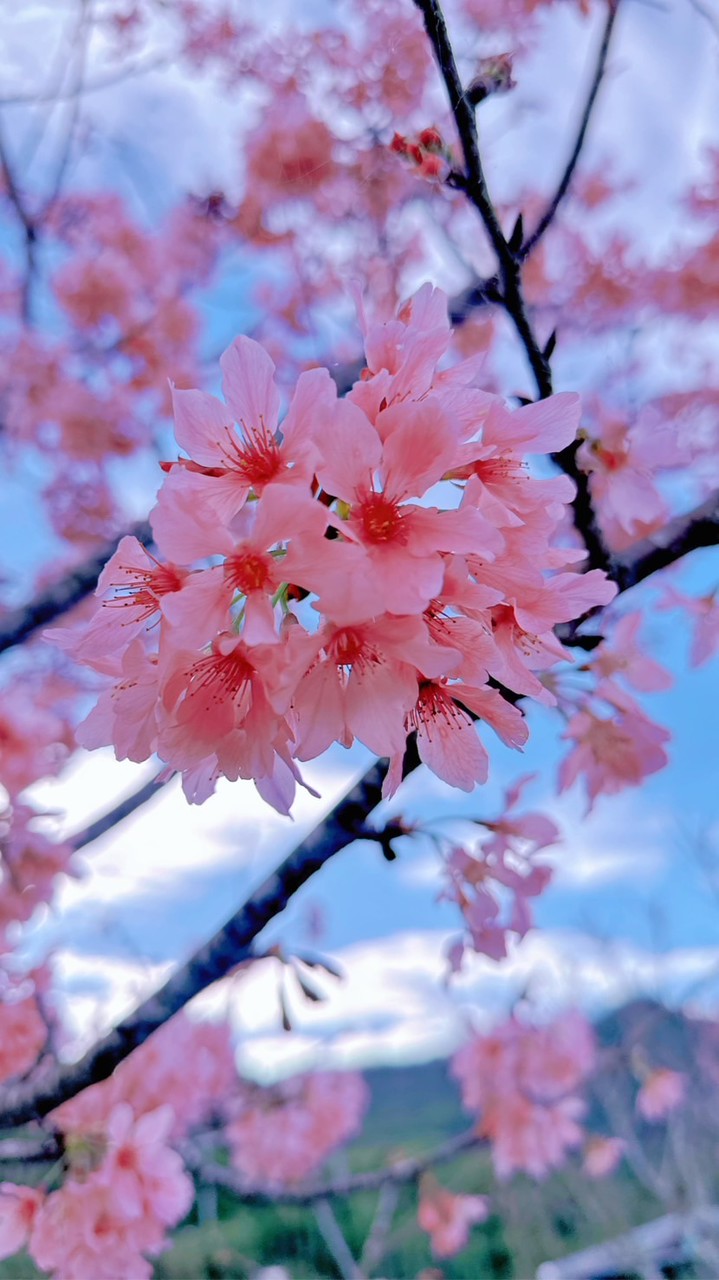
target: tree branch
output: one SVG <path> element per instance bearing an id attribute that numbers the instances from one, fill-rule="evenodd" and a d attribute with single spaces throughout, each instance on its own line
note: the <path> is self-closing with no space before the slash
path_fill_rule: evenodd
<path id="1" fill-rule="evenodd" d="M 96 1044 L 77 1063 L 59 1065 L 43 1072 L 42 1079 L 8 1085 L 0 1091 L 0 1127 L 14 1126 L 40 1118 L 93 1083 L 107 1078 L 118 1064 L 199 993 L 253 956 L 252 944 L 265 927 L 280 913 L 298 890 L 338 852 L 354 840 L 369 814 L 380 802 L 385 763 L 375 762 L 339 805 L 308 836 L 261 885 L 209 941 L 158 990 Z M 407 769 L 417 767 L 410 754 Z"/>
<path id="2" fill-rule="evenodd" d="M 194 1149 L 185 1154 L 188 1164 L 200 1180 L 224 1188 L 250 1204 L 262 1204 L 266 1203 L 304 1205 L 322 1199 L 340 1198 L 362 1191 L 376 1191 L 389 1184 L 400 1185 L 417 1181 L 428 1169 L 450 1161 L 463 1152 L 481 1144 L 484 1140 L 479 1137 L 475 1128 L 448 1139 L 424 1156 L 395 1161 L 380 1169 L 370 1170 L 323 1182 L 310 1183 L 294 1188 L 279 1189 L 275 1187 L 259 1188 L 246 1183 L 238 1173 L 228 1167 L 213 1163 L 204 1163 Z"/>
<path id="3" fill-rule="evenodd" d="M 120 823 L 157 794 L 175 775 L 173 771 L 164 767 L 134 793 L 127 797 L 75 835 L 68 838 L 68 842 L 77 851 L 95 841 Z"/>
<path id="4" fill-rule="evenodd" d="M 463 153 L 465 173 L 455 175 L 455 185 L 464 192 L 479 214 L 498 260 L 501 288 L 498 300 L 512 320 L 524 349 L 541 399 L 553 393 L 550 367 L 531 326 L 521 288 L 521 262 L 505 238 L 497 213 L 488 191 L 480 156 L 474 109 L 465 95 L 456 64 L 443 13 L 438 0 L 413 0 L 422 13 L 426 31 L 445 85 Z"/>
<path id="5" fill-rule="evenodd" d="M 574 144 L 557 187 L 535 229 L 524 242 L 519 252 L 519 256 L 522 262 L 527 258 L 553 222 L 560 205 L 567 194 L 581 155 L 598 93 L 605 74 L 608 56 L 620 0 L 606 0 L 607 12 L 593 75 Z"/>
<path id="6" fill-rule="evenodd" d="M 90 93 L 98 92 L 135 77 L 147 74 L 170 65 L 171 61 L 169 56 L 162 55 L 149 59 L 145 62 L 120 68 L 103 76 L 98 76 L 95 80 L 84 83 L 79 87 L 74 86 L 68 89 L 52 89 L 31 93 L 11 95 L 0 99 L 0 109 L 5 107 L 59 102 L 69 100 L 80 94 L 84 96 Z"/>
<path id="7" fill-rule="evenodd" d="M 333 1258 L 343 1280 L 364 1280 L 363 1274 L 353 1256 L 328 1199 L 320 1197 L 313 1202 L 314 1213 L 318 1228 Z"/>
<path id="8" fill-rule="evenodd" d="M 642 540 L 627 551 L 613 558 L 609 575 L 617 584 L 620 593 L 627 591 L 655 573 L 678 561 L 694 550 L 719 545 L 719 491 L 716 491 L 703 503 L 684 515 L 676 517 L 650 539 Z M 579 630 L 583 623 L 601 610 L 597 607 L 573 622 L 561 624 L 554 629 L 561 643 L 591 650 L 600 642 L 596 635 L 580 635 Z"/>
<path id="9" fill-rule="evenodd" d="M 719 544 L 719 491 L 715 491 L 705 502 L 686 514 L 670 520 L 665 527 L 651 538 L 638 543 L 627 552 L 615 558 L 612 576 L 617 583 L 620 591 L 626 591 L 656 572 L 674 563 L 694 550 Z"/>
<path id="10" fill-rule="evenodd" d="M 31 324 L 32 314 L 32 286 L 36 270 L 37 224 L 30 212 L 23 195 L 17 184 L 2 131 L 0 128 L 0 167 L 9 200 L 14 209 L 24 237 L 25 257 L 25 269 L 21 294 L 21 317 L 25 325 Z"/>
<path id="11" fill-rule="evenodd" d="M 541 348 L 530 321 L 522 290 L 521 271 L 523 256 L 521 248 L 513 249 L 505 238 L 487 188 L 480 157 L 474 110 L 463 90 L 439 0 L 414 0 L 422 15 L 448 95 L 463 152 L 465 174 L 455 175 L 455 185 L 462 189 L 481 217 L 496 255 L 499 266 L 499 286 L 496 299 L 512 320 L 529 362 L 541 400 L 552 394 L 552 379 L 547 350 Z M 553 461 L 576 485 L 576 495 L 572 502 L 575 526 L 585 540 L 590 566 L 610 570 L 610 558 L 602 539 L 592 506 L 587 475 L 576 465 L 577 444 L 553 455 Z M 597 81 L 579 133 L 577 154 L 564 176 L 568 187 L 579 153 L 599 85 Z M 475 284 L 471 292 L 483 298 L 494 292 L 494 278 Z M 558 206 L 565 192 L 559 190 L 555 199 Z M 607 46 L 614 22 L 613 17 L 606 36 Z M 616 1 L 611 0 L 612 12 Z"/>

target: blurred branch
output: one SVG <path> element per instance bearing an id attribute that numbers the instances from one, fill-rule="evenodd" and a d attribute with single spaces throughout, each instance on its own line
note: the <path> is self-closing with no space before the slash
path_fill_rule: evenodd
<path id="1" fill-rule="evenodd" d="M 359 1268 L 350 1250 L 347 1242 L 328 1200 L 324 1198 L 319 1198 L 313 1202 L 313 1208 L 316 1221 L 321 1234 L 338 1268 L 342 1280 L 364 1280 L 362 1272 Z"/>
<path id="2" fill-rule="evenodd" d="M 663 529 L 650 538 L 638 543 L 627 552 L 616 557 L 612 574 L 621 591 L 627 590 L 658 571 L 674 563 L 694 550 L 719 544 L 719 491 L 715 491 L 707 500 L 686 514 L 670 520 Z"/>
<path id="3" fill-rule="evenodd" d="M 59 156 L 55 176 L 50 188 L 50 192 L 43 205 L 41 219 L 47 216 L 60 195 L 72 151 L 79 115 L 90 35 L 91 0 L 80 0 L 80 13 L 72 39 L 72 47 L 76 52 L 73 87 L 70 92 L 70 108 L 65 135 L 59 149 Z"/>
<path id="4" fill-rule="evenodd" d="M 600 87 L 605 74 L 607 61 L 619 5 L 619 0 L 606 0 L 607 12 L 593 75 L 574 144 L 568 160 L 555 192 L 550 200 L 535 229 L 522 245 L 519 254 L 521 261 L 525 260 L 553 222 L 560 205 L 566 196 L 579 161 Z"/>
<path id="5" fill-rule="evenodd" d="M 174 771 L 164 767 L 135 792 L 121 801 L 110 810 L 68 840 L 76 851 L 94 842 L 155 796 L 165 785 L 175 777 Z"/>
<path id="6" fill-rule="evenodd" d="M 384 1182 L 380 1188 L 374 1216 L 361 1254 L 360 1265 L 363 1271 L 369 1276 L 381 1262 L 387 1250 L 387 1245 L 400 1197 L 400 1185 L 396 1180 Z"/>
<path id="7" fill-rule="evenodd" d="M 120 536 L 89 559 L 52 584 L 27 604 L 0 615 L 0 654 L 30 638 L 35 631 L 53 621 L 78 604 L 95 589 L 99 577 L 107 561 L 115 551 L 122 537 L 129 535 L 136 537 L 145 547 L 153 541 L 149 523 L 142 520 L 124 531 Z"/>
<path id="8" fill-rule="evenodd" d="M 67 89 L 55 89 L 23 94 L 18 94 L 0 98 L 0 108 L 12 106 L 29 105 L 65 101 L 77 96 L 100 91 L 125 81 L 167 66 L 171 60 L 167 55 L 150 58 L 146 62 L 124 67 L 92 81 L 84 83 L 79 90 L 75 87 Z"/>
<path id="9" fill-rule="evenodd" d="M 31 323 L 32 315 L 32 288 L 36 270 L 37 222 L 31 214 L 22 192 L 17 183 L 7 148 L 4 135 L 0 126 L 0 170 L 2 174 L 7 196 L 14 209 L 24 237 L 25 267 L 21 292 L 21 318 L 26 325 Z"/>
<path id="10" fill-rule="evenodd" d="M 691 6 L 708 24 L 716 37 L 719 37 L 719 15 L 701 0 L 690 0 Z"/>
<path id="11" fill-rule="evenodd" d="M 237 1172 L 223 1165 L 203 1162 L 193 1149 L 186 1153 L 187 1162 L 200 1180 L 223 1188 L 236 1195 L 246 1203 L 308 1204 L 318 1200 L 345 1197 L 360 1191 L 377 1191 L 390 1184 L 397 1186 L 418 1181 L 424 1172 L 440 1164 L 449 1162 L 459 1154 L 484 1142 L 472 1128 L 447 1140 L 423 1156 L 403 1159 L 391 1162 L 381 1168 L 357 1173 L 322 1182 L 311 1183 L 292 1188 L 269 1187 L 262 1189 L 247 1183 Z"/>

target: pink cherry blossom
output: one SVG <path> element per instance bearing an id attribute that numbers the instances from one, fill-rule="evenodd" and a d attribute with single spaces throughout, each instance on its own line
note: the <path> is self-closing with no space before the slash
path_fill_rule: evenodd
<path id="1" fill-rule="evenodd" d="M 3 1181 L 0 1185 L 0 1260 L 10 1257 L 25 1247 L 44 1197 L 44 1191 Z"/>
<path id="2" fill-rule="evenodd" d="M 487 1197 L 452 1193 L 441 1186 L 433 1176 L 428 1174 L 423 1177 L 420 1187 L 420 1197 L 418 1213 L 418 1225 L 431 1236 L 432 1253 L 439 1258 L 452 1257 L 466 1247 L 471 1227 L 486 1220 L 489 1214 L 489 1205 Z"/>
<path id="3" fill-rule="evenodd" d="M 679 1106 L 684 1099 L 687 1087 L 687 1080 L 685 1074 L 666 1068 L 658 1068 L 649 1072 L 643 1081 L 636 1100 L 636 1106 L 639 1113 L 645 1120 L 658 1121 L 663 1119 Z"/>
<path id="4" fill-rule="evenodd" d="M 590 1178 L 603 1178 L 614 1172 L 622 1158 L 627 1144 L 623 1138 L 594 1135 L 588 1138 L 584 1151 L 583 1170 Z"/>
<path id="5" fill-rule="evenodd" d="M 597 690 L 597 695 L 610 709 L 610 716 L 602 715 L 587 705 L 570 719 L 565 736 L 575 744 L 561 764 L 559 774 L 560 790 L 566 790 L 582 774 L 585 779 L 590 807 L 599 794 L 614 794 L 631 785 L 636 785 L 645 777 L 663 768 L 668 759 L 664 746 L 670 739 L 669 732 L 650 720 L 631 697 L 610 681 L 603 681 Z"/>
<path id="6" fill-rule="evenodd" d="M 187 483 L 196 502 L 225 523 L 242 507 L 252 489 L 259 493 L 271 483 L 300 481 L 306 483 L 312 473 L 307 471 L 314 452 L 313 436 L 331 410 L 336 391 L 326 370 L 312 370 L 302 375 L 279 437 L 278 426 L 280 399 L 274 379 L 274 364 L 262 347 L 251 339 L 240 336 L 221 358 L 226 404 L 200 391 L 173 391 L 177 441 L 190 458 L 171 465 L 177 473 L 177 484 L 164 499 L 162 490 L 152 522 L 155 535 L 162 540 L 166 521 L 174 517 L 173 499 Z"/>
<path id="7" fill-rule="evenodd" d="M 368 1103 L 368 1090 L 361 1076 L 350 1072 L 336 1073 L 319 1072 L 305 1077 L 296 1076 L 269 1088 L 247 1086 L 235 1109 L 235 1116 L 227 1126 L 233 1164 L 247 1179 L 249 1185 L 280 1186 L 306 1178 L 322 1165 L 331 1151 L 357 1133 Z"/>
<path id="8" fill-rule="evenodd" d="M 452 1073 L 459 1079 L 465 1108 L 479 1113 L 478 1132 L 490 1140 L 497 1175 L 504 1179 L 520 1169 L 539 1179 L 563 1163 L 569 1150 L 581 1144 L 583 1137 L 580 1121 L 585 1107 L 576 1091 L 595 1067 L 596 1049 L 592 1031 L 584 1017 L 571 1010 L 549 1026 L 536 1028 L 511 1018 L 488 1035 L 473 1037 L 452 1059 Z"/>
<path id="9" fill-rule="evenodd" d="M 667 586 L 658 607 L 665 610 L 680 608 L 685 610 L 694 621 L 694 630 L 690 656 L 692 665 L 697 667 L 709 661 L 719 649 L 719 588 L 697 597 L 691 597 Z"/>
<path id="10" fill-rule="evenodd" d="M 605 640 L 592 655 L 591 668 L 602 678 L 609 678 L 620 675 L 636 689 L 646 692 L 665 690 L 671 686 L 672 678 L 667 670 L 638 647 L 638 636 L 642 623 L 641 614 L 626 614 L 615 627 L 610 640 Z"/>

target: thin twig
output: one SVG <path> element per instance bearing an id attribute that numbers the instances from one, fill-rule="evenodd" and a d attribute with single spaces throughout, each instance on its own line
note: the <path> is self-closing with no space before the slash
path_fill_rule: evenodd
<path id="1" fill-rule="evenodd" d="M 552 394 L 552 382 L 549 364 L 532 329 L 521 288 L 521 264 L 505 238 L 496 210 L 489 193 L 481 161 L 474 110 L 464 92 L 442 10 L 438 0 L 413 0 L 422 13 L 426 30 L 446 89 L 462 149 L 465 171 L 455 175 L 455 185 L 462 190 L 479 213 L 498 262 L 501 290 L 497 300 L 511 318 L 524 349 L 541 399 Z"/>
<path id="2" fill-rule="evenodd" d="M 74 83 L 71 91 L 69 115 L 64 140 L 60 146 L 59 155 L 55 176 L 43 205 L 41 219 L 46 218 L 60 195 L 72 151 L 80 110 L 90 33 L 91 4 L 93 0 L 80 0 L 80 15 L 73 37 L 73 47 L 76 51 Z"/>
<path id="3" fill-rule="evenodd" d="M 313 1201 L 313 1210 L 319 1230 L 338 1268 L 342 1280 L 364 1280 L 363 1274 L 354 1258 L 329 1201 L 323 1198 Z"/>
<path id="4" fill-rule="evenodd" d="M 515 250 L 504 237 L 497 214 L 488 191 L 481 163 L 474 110 L 463 90 L 439 0 L 413 0 L 423 15 L 425 26 L 447 91 L 462 149 L 465 173 L 455 175 L 454 185 L 463 191 L 480 215 L 497 258 L 499 269 L 499 287 L 496 299 L 512 320 L 532 371 L 540 399 L 551 396 L 553 388 L 548 349 L 541 348 L 532 327 L 522 290 L 521 270 L 522 264 L 520 246 Z M 592 506 L 587 475 L 576 465 L 577 444 L 552 456 L 555 464 L 573 480 L 576 490 L 572 503 L 575 526 L 584 539 L 590 566 L 610 570 L 610 557 L 604 545 Z M 487 289 L 495 283 L 491 279 L 482 283 Z"/>
<path id="5" fill-rule="evenodd" d="M 36 270 L 37 222 L 30 212 L 24 196 L 17 183 L 1 127 L 0 128 L 0 165 L 8 197 L 14 209 L 24 237 L 25 257 L 25 268 L 21 293 L 21 317 L 25 325 L 32 323 L 32 288 Z"/>
<path id="6" fill-rule="evenodd" d="M 150 59 L 146 62 L 124 67 L 82 85 L 81 92 L 83 96 L 106 89 L 124 81 L 168 66 L 172 60 L 167 54 Z M 79 92 L 76 88 L 65 89 L 54 89 L 32 93 L 11 95 L 0 99 L 0 108 L 30 104 L 38 104 L 68 100 Z"/>
<path id="7" fill-rule="evenodd" d="M 552 223 L 561 204 L 568 192 L 583 149 L 588 129 L 600 88 L 605 74 L 608 56 L 620 0 L 606 0 L 607 12 L 593 75 L 574 144 L 557 187 L 535 229 L 524 242 L 519 252 L 519 256 L 522 261 L 526 260 Z"/>
<path id="8" fill-rule="evenodd" d="M 110 810 L 84 828 L 74 836 L 69 837 L 68 841 L 76 851 L 91 844 L 116 826 L 155 796 L 175 776 L 173 771 L 165 767 L 135 792 L 118 803 Z"/>
<path id="9" fill-rule="evenodd" d="M 256 1204 L 268 1203 L 304 1205 L 323 1199 L 327 1200 L 346 1197 L 357 1192 L 377 1191 L 389 1184 L 399 1186 L 418 1181 L 427 1170 L 452 1160 L 458 1155 L 487 1141 L 478 1136 L 475 1128 L 447 1140 L 423 1156 L 394 1161 L 381 1168 L 352 1174 L 322 1182 L 315 1182 L 293 1188 L 261 1187 L 247 1183 L 237 1172 L 223 1165 L 202 1162 L 195 1149 L 187 1149 L 184 1153 L 189 1166 L 200 1180 L 227 1189 L 247 1203 Z"/>
<path id="10" fill-rule="evenodd" d="M 369 1277 L 381 1262 L 387 1250 L 387 1244 L 400 1198 L 400 1184 L 395 1181 L 387 1181 L 380 1187 L 374 1216 L 361 1254 L 360 1263 L 361 1268 Z"/>

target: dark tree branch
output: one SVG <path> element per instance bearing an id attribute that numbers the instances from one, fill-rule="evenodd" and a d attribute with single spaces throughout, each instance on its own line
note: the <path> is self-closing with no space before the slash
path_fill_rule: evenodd
<path id="1" fill-rule="evenodd" d="M 57 620 L 60 616 L 74 607 L 94 591 L 99 577 L 107 561 L 116 550 L 121 538 L 129 534 L 136 537 L 144 545 L 150 545 L 152 538 L 150 527 L 145 520 L 129 528 L 113 542 L 49 587 L 28 604 L 0 615 L 0 654 L 27 640 L 40 628 Z"/>
<path id="2" fill-rule="evenodd" d="M 0 170 L 2 174 L 8 198 L 14 209 L 24 237 L 25 259 L 25 268 L 21 292 L 21 317 L 25 325 L 31 324 L 32 314 L 32 287 L 36 271 L 37 222 L 31 214 L 23 194 L 16 181 L 3 133 L 0 129 Z"/>
<path id="3" fill-rule="evenodd" d="M 68 838 L 68 842 L 77 851 L 95 841 L 112 829 L 150 800 L 175 776 L 174 772 L 165 767 L 135 792 L 121 801 L 111 809 L 75 835 Z"/>
<path id="4" fill-rule="evenodd" d="M 614 577 L 611 554 L 606 547 L 598 524 L 591 497 L 588 474 L 578 466 L 577 457 L 580 441 L 575 441 L 563 450 L 549 456 L 559 469 L 573 481 L 576 491 L 571 503 L 574 527 L 583 539 L 587 551 L 588 561 L 587 567 L 603 569 L 610 577 Z"/>
<path id="5" fill-rule="evenodd" d="M 497 213 L 488 191 L 480 156 L 474 109 L 466 96 L 460 79 L 442 10 L 438 0 L 413 0 L 422 13 L 426 31 L 445 85 L 462 149 L 465 171 L 454 175 L 454 185 L 462 190 L 480 215 L 499 265 L 500 288 L 498 300 L 513 322 L 524 349 L 535 380 L 540 398 L 545 398 L 552 393 L 552 382 L 549 364 L 532 329 L 521 288 L 521 261 L 505 238 Z"/>
<path id="6" fill-rule="evenodd" d="M 480 157 L 474 110 L 463 90 L 439 0 L 413 0 L 423 15 L 426 30 L 446 87 L 463 153 L 465 173 L 454 175 L 454 185 L 463 190 L 480 215 L 497 258 L 499 267 L 499 279 L 496 299 L 512 320 L 529 362 L 541 400 L 552 394 L 552 378 L 547 348 L 541 348 L 530 321 L 522 290 L 521 271 L 523 257 L 527 256 L 519 246 L 515 250 L 505 238 L 487 188 Z M 556 465 L 574 481 L 576 494 L 572 502 L 575 526 L 585 541 L 590 565 L 608 571 L 611 563 L 592 508 L 587 475 L 576 465 L 577 444 L 553 456 Z M 580 133 L 577 154 L 566 178 L 567 188 L 577 161 L 599 85 L 597 81 Z M 494 293 L 494 277 L 475 284 L 469 294 L 483 299 Z M 565 193 L 559 190 L 555 199 L 557 207 Z M 608 45 L 614 20 L 613 15 L 606 39 Z M 612 15 L 617 4 L 612 0 Z"/>
<path id="7" fill-rule="evenodd" d="M 165 984 L 103 1038 L 78 1062 L 45 1070 L 41 1079 L 6 1086 L 0 1093 L 0 1127 L 13 1126 L 40 1119 L 91 1084 L 107 1078 L 117 1065 L 196 995 L 253 956 L 253 943 L 265 927 L 285 908 L 291 897 L 339 851 L 357 838 L 357 830 L 362 831 L 366 816 L 380 803 L 385 764 L 376 761 L 343 800 L 277 868 L 230 919 L 191 959 L 173 974 Z"/>
<path id="8" fill-rule="evenodd" d="M 616 582 L 620 593 L 627 591 L 655 573 L 675 563 L 694 550 L 719 545 L 719 490 L 702 503 L 684 515 L 676 517 L 650 539 L 642 540 L 627 551 L 613 558 L 609 576 Z M 600 637 L 592 634 L 581 634 L 579 628 L 591 618 L 602 611 L 598 607 L 591 610 L 581 618 L 554 628 L 562 643 L 591 651 L 600 643 Z"/>
<path id="9" fill-rule="evenodd" d="M 318 1200 L 345 1197 L 359 1191 L 376 1191 L 389 1184 L 400 1185 L 417 1181 L 428 1169 L 450 1161 L 462 1152 L 481 1144 L 482 1140 L 473 1129 L 449 1139 L 424 1156 L 396 1161 L 383 1168 L 354 1174 L 324 1182 L 316 1182 L 293 1188 L 282 1189 L 272 1188 L 262 1189 L 247 1183 L 235 1170 L 217 1164 L 203 1162 L 197 1152 L 190 1152 L 187 1156 L 188 1164 L 200 1181 L 221 1187 L 235 1194 L 246 1203 L 257 1204 L 267 1203 L 305 1205 Z"/>
<path id="10" fill-rule="evenodd" d="M 638 543 L 627 552 L 615 558 L 612 576 L 617 583 L 620 591 L 628 590 L 656 572 L 676 562 L 694 550 L 719 544 L 719 491 L 716 491 L 703 503 L 686 514 L 670 520 L 665 527 L 651 538 Z"/>
<path id="11" fill-rule="evenodd" d="M 620 0 L 606 0 L 607 12 L 594 71 L 585 105 L 580 120 L 575 142 L 557 187 L 535 229 L 522 245 L 519 256 L 522 261 L 526 260 L 552 223 L 561 204 L 568 192 L 582 152 L 593 111 L 606 70 L 607 61 Z"/>

